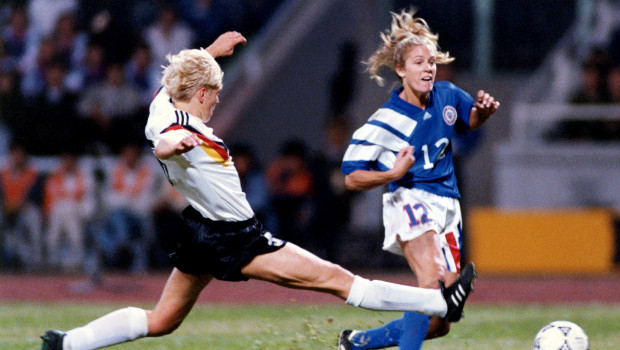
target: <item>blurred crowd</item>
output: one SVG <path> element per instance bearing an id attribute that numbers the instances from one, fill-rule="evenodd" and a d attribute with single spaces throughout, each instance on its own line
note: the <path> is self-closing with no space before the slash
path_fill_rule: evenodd
<path id="1" fill-rule="evenodd" d="M 161 67 L 169 53 L 175 53 L 184 48 L 206 47 L 220 34 L 228 30 L 236 30 L 249 37 L 265 23 L 282 0 L 138 0 L 134 1 L 116 0 L 101 1 L 75 0 L 22 0 L 3 2 L 0 8 L 0 127 L 3 140 L 16 139 L 33 155 L 59 155 L 64 152 L 97 154 L 118 153 L 125 139 L 142 135 L 143 122 L 148 105 L 159 84 Z"/>
<path id="2" fill-rule="evenodd" d="M 249 38 L 263 26 L 284 0 L 110 0 L 98 2 L 83 0 L 16 0 L 0 2 L 0 151 L 3 160 L 0 172 L 0 269 L 43 271 L 89 272 L 95 276 L 106 268 L 120 268 L 139 273 L 149 268 L 167 265 L 167 258 L 157 243 L 161 230 L 179 229 L 178 211 L 187 204 L 165 180 L 151 154 L 145 154 L 143 129 L 149 103 L 159 84 L 161 68 L 167 54 L 191 47 L 205 47 L 224 31 L 237 30 Z M 271 204 L 271 193 L 261 193 L 258 177 L 250 174 L 243 180 L 253 182 L 250 196 L 260 214 L 277 228 L 276 214 L 267 214 Z M 238 165 L 242 169 L 244 156 L 240 154 Z"/>

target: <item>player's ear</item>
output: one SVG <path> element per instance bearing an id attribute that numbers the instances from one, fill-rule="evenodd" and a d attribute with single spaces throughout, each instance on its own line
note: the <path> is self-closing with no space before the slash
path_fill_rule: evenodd
<path id="1" fill-rule="evenodd" d="M 395 66 L 395 71 L 400 78 L 404 78 L 406 74 L 404 67 L 400 65 L 396 65 L 398 66 Z"/>
<path id="2" fill-rule="evenodd" d="M 197 94 L 197 96 L 200 103 L 202 103 L 204 102 L 207 89 L 206 87 L 202 87 L 196 92 Z"/>

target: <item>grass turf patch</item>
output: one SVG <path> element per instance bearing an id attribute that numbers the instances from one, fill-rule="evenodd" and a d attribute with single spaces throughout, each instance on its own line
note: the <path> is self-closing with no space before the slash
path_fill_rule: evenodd
<path id="1" fill-rule="evenodd" d="M 313 305 L 291 306 L 258 305 L 247 306 L 197 305 L 177 331 L 165 337 L 145 339 L 115 347 L 121 349 L 178 349 L 273 350 L 336 349 L 337 333 L 346 328 L 360 329 L 379 326 L 395 318 L 400 317 L 400 313 L 370 311 L 344 306 L 317 306 Z M 592 349 L 612 349 L 620 343 L 620 305 L 583 304 L 539 305 L 473 305 L 466 306 L 466 316 L 459 324 L 455 324 L 447 337 L 426 342 L 424 349 L 530 349 L 536 332 L 548 322 L 563 319 L 578 323 L 589 336 Z M 34 349 L 40 346 L 39 336 L 47 329 L 68 329 L 82 325 L 104 314 L 126 306 L 111 304 L 66 304 L 60 303 L 46 304 L 0 303 L 0 349 Z M 143 307 L 153 307 L 149 305 L 137 305 Z"/>

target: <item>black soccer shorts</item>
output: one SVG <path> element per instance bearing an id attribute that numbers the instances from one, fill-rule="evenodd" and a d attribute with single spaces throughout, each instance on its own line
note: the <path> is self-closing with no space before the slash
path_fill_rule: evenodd
<path id="1" fill-rule="evenodd" d="M 233 222 L 215 221 L 204 218 L 199 212 L 189 205 L 181 214 L 188 229 L 168 232 L 164 235 L 162 245 L 168 256 L 172 265 L 184 273 L 193 274 L 211 274 L 216 279 L 228 281 L 245 281 L 249 279 L 240 272 L 242 268 L 253 260 L 256 256 L 276 251 L 285 245 L 286 241 L 272 237 L 271 233 L 265 230 L 262 224 L 255 218 L 240 222 Z"/>

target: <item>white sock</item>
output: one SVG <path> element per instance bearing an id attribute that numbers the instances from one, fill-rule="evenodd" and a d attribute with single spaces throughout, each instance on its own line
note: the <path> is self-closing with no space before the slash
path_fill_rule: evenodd
<path id="1" fill-rule="evenodd" d="M 409 311 L 421 313 L 430 316 L 436 316 L 443 317 L 447 312 L 447 305 L 439 289 L 430 289 L 407 286 L 376 280 L 369 280 L 356 275 L 347 299 L 346 303 L 355 306 L 375 310 L 404 311 Z"/>
<path id="2" fill-rule="evenodd" d="M 91 322 L 84 326 L 68 331 L 64 339 L 63 346 L 63 350 L 82 350 L 95 349 L 134 340 L 147 335 L 148 331 L 146 312 L 141 309 L 133 307 L 129 307 L 112 312 Z"/>

